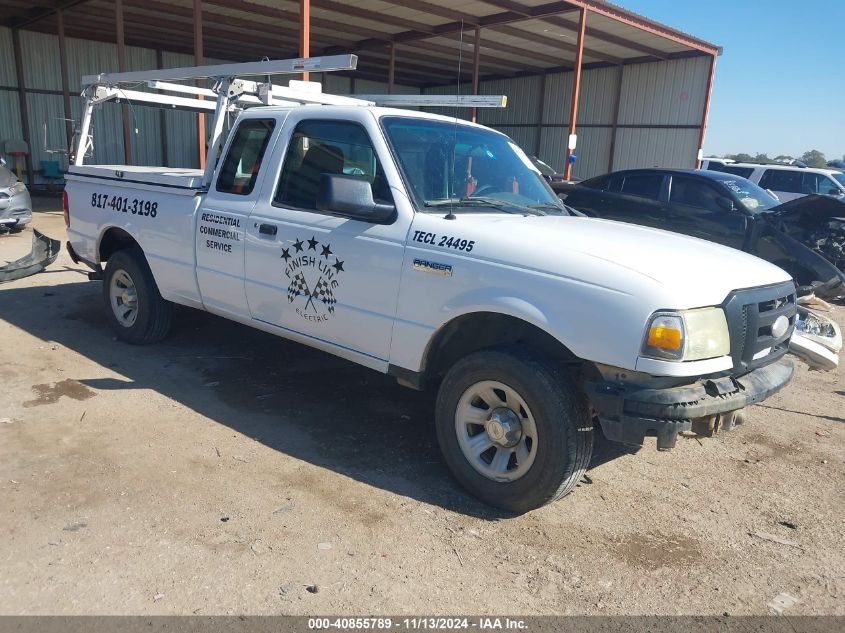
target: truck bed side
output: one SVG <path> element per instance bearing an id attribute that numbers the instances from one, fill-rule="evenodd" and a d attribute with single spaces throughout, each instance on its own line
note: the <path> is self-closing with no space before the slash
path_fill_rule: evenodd
<path id="1" fill-rule="evenodd" d="M 116 165 L 112 166 L 72 166 L 67 176 L 66 189 L 70 222 L 68 233 L 70 244 L 79 257 L 95 264 L 106 261 L 110 244 L 115 236 L 128 234 L 142 248 L 163 298 L 195 307 L 202 306 L 195 273 L 194 225 L 196 212 L 200 204 L 202 172 L 198 170 Z"/>

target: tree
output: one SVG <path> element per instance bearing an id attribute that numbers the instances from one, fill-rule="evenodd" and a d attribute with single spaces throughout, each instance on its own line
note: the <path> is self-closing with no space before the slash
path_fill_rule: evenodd
<path id="1" fill-rule="evenodd" d="M 737 153 L 739 154 L 727 155 L 726 157 L 734 160 L 737 162 L 749 162 L 755 160 L 750 154 L 744 153 Z"/>
<path id="2" fill-rule="evenodd" d="M 801 159 L 808 167 L 823 168 L 827 166 L 827 162 L 824 154 L 820 151 L 814 149 L 806 152 L 802 155 Z"/>
<path id="3" fill-rule="evenodd" d="M 765 153 L 758 153 L 752 162 L 763 164 L 769 164 L 773 162 Z"/>

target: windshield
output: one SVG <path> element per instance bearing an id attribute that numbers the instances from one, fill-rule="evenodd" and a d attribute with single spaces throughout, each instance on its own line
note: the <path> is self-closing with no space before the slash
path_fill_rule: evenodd
<path id="1" fill-rule="evenodd" d="M 835 172 L 830 174 L 833 178 L 835 180 L 842 186 L 845 187 L 845 173 L 837 172 Z"/>
<path id="2" fill-rule="evenodd" d="M 736 179 L 726 179 L 721 181 L 723 185 L 729 188 L 739 199 L 747 211 L 754 214 L 766 211 L 782 203 L 768 192 L 752 182 L 744 178 L 738 178 Z"/>
<path id="3" fill-rule="evenodd" d="M 566 208 L 556 196 L 526 154 L 507 137 L 494 131 L 447 122 L 405 117 L 384 117 L 382 124 L 395 156 L 418 206 L 441 213 L 448 207 L 457 212 L 494 212 L 531 214 L 566 213 Z"/>

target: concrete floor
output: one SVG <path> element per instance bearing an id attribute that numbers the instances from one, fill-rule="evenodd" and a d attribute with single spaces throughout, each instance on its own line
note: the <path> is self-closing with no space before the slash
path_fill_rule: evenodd
<path id="1" fill-rule="evenodd" d="M 712 439 L 683 438 L 674 451 L 659 454 L 652 443 L 633 453 L 600 439 L 587 480 L 566 499 L 518 518 L 503 517 L 462 492 L 447 473 L 438 452 L 432 422 L 433 396 L 403 389 L 388 378 L 327 355 L 188 308 L 177 312 L 171 337 L 155 347 L 133 347 L 115 341 L 104 318 L 100 288 L 63 254 L 45 273 L 0 286 L 0 614 L 436 613 L 441 614 L 767 614 L 771 600 L 783 592 L 798 599 L 788 614 L 845 614 L 845 498 L 845 389 L 842 372 L 810 373 L 800 361 L 793 384 L 761 406 L 751 407 L 747 425 Z M 64 240 L 62 217 L 53 199 L 33 222 L 46 233 Z M 29 244 L 30 232 L 0 239 L 0 261 Z M 845 324 L 845 308 L 836 307 L 834 317 Z"/>

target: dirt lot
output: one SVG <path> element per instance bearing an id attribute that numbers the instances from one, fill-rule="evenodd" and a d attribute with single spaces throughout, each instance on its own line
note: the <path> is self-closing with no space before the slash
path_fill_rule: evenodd
<path id="1" fill-rule="evenodd" d="M 503 614 L 766 614 L 770 600 L 784 592 L 800 600 L 788 614 L 845 614 L 845 497 L 845 390 L 842 373 L 810 373 L 801 362 L 789 388 L 751 411 L 748 424 L 715 439 L 682 438 L 674 452 L 658 453 L 652 444 L 633 454 L 600 439 L 588 480 L 563 501 L 518 518 L 502 517 L 456 489 L 439 457 L 432 424 L 432 396 L 400 388 L 390 379 L 335 358 L 199 312 L 179 310 L 171 338 L 158 346 L 139 348 L 116 342 L 106 326 L 98 282 L 89 282 L 64 253 L 47 272 L 0 288 L 0 614 L 440 613 Z M 0 261 L 26 252 L 31 232 L 0 239 Z M 34 223 L 51 236 L 65 238 L 60 213 L 40 213 Z M 845 308 L 838 307 L 834 316 L 845 325 Z"/>

